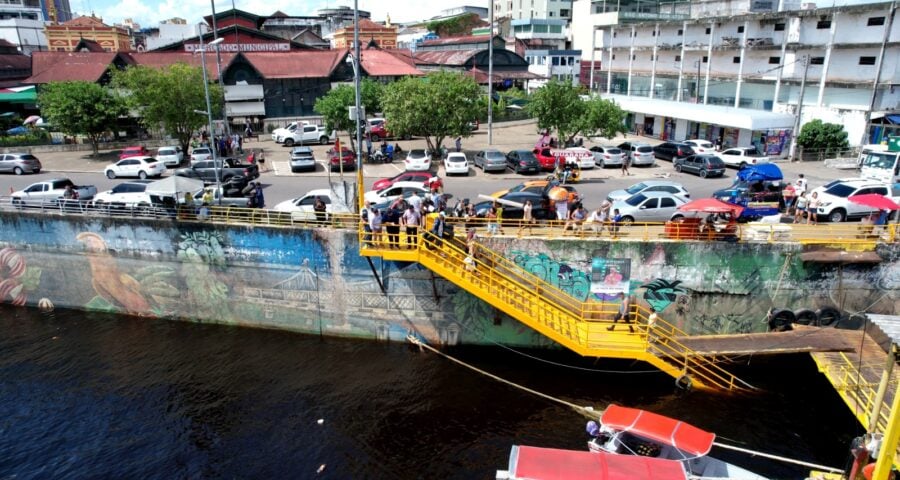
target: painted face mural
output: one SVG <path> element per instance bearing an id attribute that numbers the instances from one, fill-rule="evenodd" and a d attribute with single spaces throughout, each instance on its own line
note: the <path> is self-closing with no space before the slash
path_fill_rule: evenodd
<path id="1" fill-rule="evenodd" d="M 678 299 L 678 295 L 683 295 L 689 293 L 686 289 L 680 286 L 681 282 L 680 280 L 671 281 L 663 279 L 657 279 L 649 283 L 645 284 L 640 287 L 646 289 L 643 296 L 645 301 L 658 312 L 662 312 Z"/>

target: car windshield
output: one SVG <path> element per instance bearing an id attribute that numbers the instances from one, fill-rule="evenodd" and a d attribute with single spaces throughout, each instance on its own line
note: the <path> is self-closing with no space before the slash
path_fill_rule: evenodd
<path id="1" fill-rule="evenodd" d="M 628 198 L 625 202 L 630 205 L 635 207 L 639 205 L 644 202 L 647 198 L 647 197 L 642 194 L 637 194 Z"/>
<path id="2" fill-rule="evenodd" d="M 641 191 L 642 191 L 647 188 L 646 184 L 640 183 L 639 183 L 632 186 L 625 190 L 627 192 L 632 195 Z"/>
<path id="3" fill-rule="evenodd" d="M 157 162 L 157 159 L 152 157 L 147 157 L 143 159 L 145 163 L 151 164 Z"/>
<path id="4" fill-rule="evenodd" d="M 618 154 L 622 153 L 620 149 L 618 148 L 608 148 L 604 150 L 606 151 L 605 152 L 609 154 Z"/>
<path id="5" fill-rule="evenodd" d="M 22 160 L 37 160 L 37 157 L 33 156 L 35 155 L 28 154 L 24 154 L 20 156 Z"/>
<path id="6" fill-rule="evenodd" d="M 898 155 L 895 153 L 890 153 L 872 152 L 867 155 L 862 164 L 862 167 L 866 168 L 887 169 L 893 169 Z"/>
<path id="7" fill-rule="evenodd" d="M 504 159 L 504 155 L 501 152 L 497 151 L 486 151 L 484 155 L 485 158 L 490 159 L 497 159 L 501 160 Z"/>
<path id="8" fill-rule="evenodd" d="M 524 161 L 536 160 L 536 158 L 532 152 L 528 151 L 520 151 L 518 152 L 519 160 Z"/>
<path id="9" fill-rule="evenodd" d="M 159 151 L 159 155 L 173 155 L 175 154 L 175 150 L 173 149 L 160 149 Z"/>
<path id="10" fill-rule="evenodd" d="M 526 185 L 524 184 L 519 184 L 509 189 L 508 193 L 513 193 L 521 191 L 526 188 Z"/>
<path id="11" fill-rule="evenodd" d="M 845 184 L 838 184 L 826 189 L 825 193 L 838 197 L 845 198 L 849 196 L 856 190 L 855 188 Z"/>
<path id="12" fill-rule="evenodd" d="M 652 147 L 648 146 L 640 146 L 636 148 L 636 151 L 642 153 L 652 153 L 653 151 Z"/>

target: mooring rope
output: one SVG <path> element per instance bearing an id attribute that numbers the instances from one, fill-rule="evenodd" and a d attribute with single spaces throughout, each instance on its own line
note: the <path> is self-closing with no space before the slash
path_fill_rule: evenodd
<path id="1" fill-rule="evenodd" d="M 822 470 L 835 473 L 844 473 L 844 470 L 826 466 L 811 463 L 776 455 L 770 454 L 735 446 L 724 444 L 717 442 L 713 442 L 714 445 L 720 447 L 748 454 L 753 456 L 757 456 L 779 461 Z"/>

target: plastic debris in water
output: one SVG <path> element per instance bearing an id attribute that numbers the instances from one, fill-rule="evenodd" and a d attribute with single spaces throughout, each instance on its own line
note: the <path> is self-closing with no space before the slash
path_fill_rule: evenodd
<path id="1" fill-rule="evenodd" d="M 320 425 L 324 424 L 324 419 L 321 419 L 321 418 L 317 420 L 317 423 Z"/>
<path id="2" fill-rule="evenodd" d="M 323 464 L 322 465 L 321 464 L 317 470 L 317 474 L 319 474 L 323 472 L 325 470 L 326 466 L 327 465 Z"/>

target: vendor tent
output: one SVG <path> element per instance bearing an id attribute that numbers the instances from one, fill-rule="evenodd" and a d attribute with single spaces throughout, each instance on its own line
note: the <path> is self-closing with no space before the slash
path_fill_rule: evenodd
<path id="1" fill-rule="evenodd" d="M 741 181 L 751 182 L 762 181 L 777 181 L 783 179 L 783 175 L 780 169 L 777 165 L 770 163 L 765 164 L 751 165 L 742 168 L 737 174 L 737 179 Z"/>
<path id="2" fill-rule="evenodd" d="M 192 195 L 203 189 L 204 185 L 203 181 L 186 177 L 173 176 L 150 183 L 145 190 L 147 194 L 160 196 L 180 198 L 185 193 L 191 193 Z"/>

